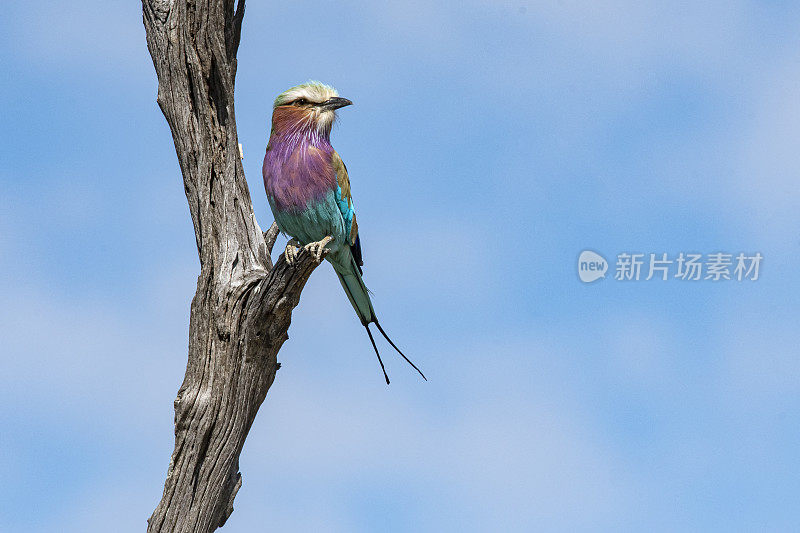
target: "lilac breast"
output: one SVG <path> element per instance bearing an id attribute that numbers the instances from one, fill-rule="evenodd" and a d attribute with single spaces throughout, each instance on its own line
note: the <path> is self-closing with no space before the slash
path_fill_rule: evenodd
<path id="1" fill-rule="evenodd" d="M 275 207 L 280 211 L 303 212 L 311 202 L 320 200 L 336 186 L 336 176 L 331 163 L 333 148 L 328 142 L 312 142 L 307 138 L 294 143 L 288 142 L 281 138 L 273 135 L 268 145 L 262 169 L 266 193 Z"/>

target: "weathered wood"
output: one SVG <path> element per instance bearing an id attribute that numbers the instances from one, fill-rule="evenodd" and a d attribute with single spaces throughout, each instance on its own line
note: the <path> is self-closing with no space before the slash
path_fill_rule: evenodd
<path id="1" fill-rule="evenodd" d="M 211 532 L 222 526 L 233 511 L 233 501 L 240 486 L 239 459 L 245 439 L 279 367 L 275 356 L 287 337 L 292 311 L 298 303 L 302 289 L 317 264 L 311 255 L 303 250 L 292 267 L 281 258 L 273 265 L 270 255 L 278 229 L 273 226 L 265 235 L 256 222 L 238 150 L 234 105 L 234 86 L 244 1 L 224 0 L 143 0 L 143 17 L 148 46 L 159 81 L 157 101 L 171 129 L 196 236 L 200 267 L 196 293 L 191 305 L 188 361 L 184 380 L 175 401 L 175 446 L 169 465 L 163 496 L 148 522 L 148 532 Z"/>

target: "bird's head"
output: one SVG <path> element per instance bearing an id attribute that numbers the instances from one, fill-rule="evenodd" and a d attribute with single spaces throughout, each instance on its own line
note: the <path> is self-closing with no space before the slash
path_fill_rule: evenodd
<path id="1" fill-rule="evenodd" d="M 353 104 L 350 100 L 339 97 L 338 92 L 332 87 L 316 81 L 312 81 L 293 87 L 278 95 L 274 102 L 273 117 L 273 131 L 295 132 L 305 132 L 314 133 L 327 137 L 330 133 L 333 123 L 336 118 L 336 109 Z"/>

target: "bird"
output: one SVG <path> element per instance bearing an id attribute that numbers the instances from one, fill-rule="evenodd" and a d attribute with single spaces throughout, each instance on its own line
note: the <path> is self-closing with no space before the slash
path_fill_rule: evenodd
<path id="1" fill-rule="evenodd" d="M 373 324 L 396 351 L 427 381 L 425 375 L 392 341 L 379 323 L 367 288 L 363 280 L 363 263 L 361 245 L 348 173 L 345 164 L 330 142 L 330 134 L 339 109 L 351 105 L 351 101 L 340 96 L 333 87 L 317 81 L 309 81 L 282 92 L 274 100 L 270 135 L 263 163 L 262 171 L 267 199 L 280 232 L 290 237 L 283 254 L 288 264 L 294 264 L 300 247 L 311 253 L 317 262 L 321 262 L 323 253 L 327 250 L 325 258 L 332 266 L 356 314 L 365 328 L 381 367 L 386 383 L 391 383 L 369 326 Z"/>

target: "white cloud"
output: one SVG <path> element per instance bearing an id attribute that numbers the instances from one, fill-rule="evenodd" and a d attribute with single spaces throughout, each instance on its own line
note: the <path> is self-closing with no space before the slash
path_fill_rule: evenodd
<path id="1" fill-rule="evenodd" d="M 506 530 L 524 530 L 535 525 L 545 529 L 571 524 L 576 527 L 607 523 L 628 507 L 633 491 L 613 450 L 593 428 L 584 409 L 568 392 L 553 384 L 559 380 L 548 360 L 559 355 L 526 339 L 518 345 L 465 345 L 443 356 L 437 379 L 425 384 L 407 383 L 405 375 L 387 389 L 375 375 L 373 382 L 312 381 L 291 376 L 273 388 L 251 433 L 244 455 L 245 485 L 239 498 L 253 505 L 249 491 L 257 491 L 260 499 L 280 499 L 283 511 L 292 514 L 306 507 L 308 495 L 286 495 L 280 486 L 274 486 L 267 480 L 312 479 L 327 489 L 311 496 L 324 509 L 339 505 L 375 477 L 384 488 L 403 484 L 421 500 L 434 496 L 439 507 L 408 509 L 422 530 L 449 529 L 464 520 L 479 529 L 500 524 Z M 252 508 L 246 513 L 253 518 L 267 515 Z M 536 372 L 540 362 L 551 371 Z M 463 391 L 471 391 L 471 399 L 462 398 Z M 520 356 L 531 359 L 520 365 Z"/>

